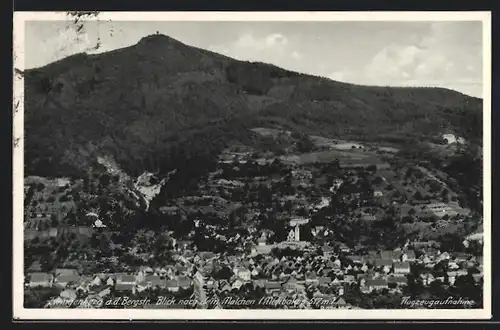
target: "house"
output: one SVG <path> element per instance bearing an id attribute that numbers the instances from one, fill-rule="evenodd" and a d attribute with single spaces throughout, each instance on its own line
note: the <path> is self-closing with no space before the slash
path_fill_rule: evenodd
<path id="1" fill-rule="evenodd" d="M 177 215 L 179 212 L 179 208 L 175 206 L 163 206 L 159 208 L 160 212 L 164 214 L 171 215 Z"/>
<path id="2" fill-rule="evenodd" d="M 51 287 L 53 283 L 54 277 L 52 274 L 44 273 L 31 273 L 30 276 L 29 286 L 32 288 L 37 287 Z"/>
<path id="3" fill-rule="evenodd" d="M 125 291 L 130 292 L 133 294 L 137 293 L 136 292 L 136 284 L 134 283 L 118 283 L 116 284 L 115 285 L 115 290 L 118 291 Z"/>
<path id="4" fill-rule="evenodd" d="M 323 276 L 318 279 L 318 284 L 323 287 L 327 287 L 328 286 L 332 283 L 332 279 L 329 277 Z"/>
<path id="5" fill-rule="evenodd" d="M 35 260 L 31 265 L 29 268 L 29 271 L 34 273 L 37 272 L 41 272 L 42 268 L 40 262 L 37 260 Z"/>
<path id="6" fill-rule="evenodd" d="M 175 292 L 179 291 L 179 285 L 177 280 L 173 279 L 174 280 L 168 280 L 165 282 L 165 286 L 168 291 Z"/>
<path id="7" fill-rule="evenodd" d="M 325 244 L 322 248 L 324 258 L 325 257 L 331 257 L 329 256 L 333 255 L 334 251 L 333 247 L 330 246 Z"/>
<path id="8" fill-rule="evenodd" d="M 430 264 L 432 262 L 432 258 L 431 260 L 430 256 L 426 255 L 422 255 L 418 260 L 419 260 L 419 263 L 426 265 Z"/>
<path id="9" fill-rule="evenodd" d="M 306 283 L 312 284 L 311 283 L 317 284 L 319 281 L 317 274 L 314 272 L 308 272 L 307 274 L 306 272 L 305 279 Z"/>
<path id="10" fill-rule="evenodd" d="M 451 255 L 451 259 L 452 259 L 457 263 L 467 262 L 471 257 L 471 255 L 466 253 L 454 253 Z"/>
<path id="11" fill-rule="evenodd" d="M 283 284 L 283 289 L 287 290 L 289 292 L 300 292 L 304 290 L 304 286 L 298 282 L 296 278 L 292 277 L 291 276 L 287 282 Z"/>
<path id="12" fill-rule="evenodd" d="M 191 287 L 191 281 L 188 277 L 184 276 L 180 276 L 178 279 L 179 287 L 183 289 L 189 289 L 187 288 Z"/>
<path id="13" fill-rule="evenodd" d="M 111 290 L 108 286 L 108 288 L 106 288 L 100 291 L 97 295 L 102 298 L 107 296 L 111 294 Z"/>
<path id="14" fill-rule="evenodd" d="M 315 228 L 316 231 L 319 232 L 323 230 L 324 230 L 325 227 L 322 225 L 316 225 Z"/>
<path id="15" fill-rule="evenodd" d="M 474 281 L 477 283 L 481 281 L 482 278 L 483 280 L 483 274 L 481 273 L 477 273 L 472 275 Z"/>
<path id="16" fill-rule="evenodd" d="M 166 286 L 166 280 L 161 278 L 160 276 L 154 275 L 147 275 L 144 280 L 143 282 L 148 286 L 154 288 L 158 287 L 161 288 L 165 288 Z"/>
<path id="17" fill-rule="evenodd" d="M 136 278 L 134 275 L 126 274 L 120 274 L 116 275 L 116 284 L 134 285 L 136 284 Z"/>
<path id="18" fill-rule="evenodd" d="M 380 256 L 381 259 L 390 260 L 391 260 L 394 262 L 400 260 L 402 254 L 404 254 L 400 251 L 397 251 L 387 250 L 385 251 L 381 251 L 379 256 Z"/>
<path id="19" fill-rule="evenodd" d="M 64 288 L 71 284 L 76 284 L 80 282 L 80 276 L 74 275 L 60 275 L 56 277 L 54 281 L 54 284 L 59 287 Z"/>
<path id="20" fill-rule="evenodd" d="M 453 208 L 448 205 L 444 203 L 430 203 L 432 204 L 428 204 L 424 207 L 426 212 L 432 214 L 440 218 L 444 217 L 446 215 L 453 216 L 457 214 L 458 214 Z"/>
<path id="21" fill-rule="evenodd" d="M 89 287 L 100 286 L 102 283 L 102 279 L 98 276 L 94 276 L 94 278 L 90 281 L 89 286 Z"/>
<path id="22" fill-rule="evenodd" d="M 366 280 L 362 289 L 363 291 L 370 292 L 379 290 L 386 289 L 388 288 L 388 284 L 387 280 L 383 279 L 368 279 L 370 280 Z"/>
<path id="23" fill-rule="evenodd" d="M 439 243 L 435 241 L 416 241 L 411 243 L 411 244 L 415 249 L 419 249 L 435 247 L 439 247 Z"/>
<path id="24" fill-rule="evenodd" d="M 265 286 L 266 280 L 262 279 L 258 279 L 260 280 L 253 280 L 253 284 L 255 288 L 259 287 L 261 288 L 265 288 Z"/>
<path id="25" fill-rule="evenodd" d="M 324 276 L 328 276 L 332 271 L 333 273 L 333 269 L 328 267 L 323 268 L 321 271 L 316 272 L 319 274 L 322 274 Z"/>
<path id="26" fill-rule="evenodd" d="M 393 264 L 393 261 L 390 259 L 376 259 L 374 262 L 374 266 L 377 268 L 382 268 L 384 272 L 388 273 L 391 269 Z"/>
<path id="27" fill-rule="evenodd" d="M 339 243 L 339 248 L 341 252 L 345 253 L 349 253 L 351 250 L 346 244 L 342 243 L 340 245 Z"/>
<path id="28" fill-rule="evenodd" d="M 450 271 L 448 272 L 447 273 L 448 281 L 451 286 L 453 286 L 456 280 L 457 274 L 457 272 L 455 271 Z"/>
<path id="29" fill-rule="evenodd" d="M 90 283 L 92 282 L 93 278 L 89 276 L 81 276 L 80 279 L 79 283 L 80 283 L 75 289 L 75 290 L 79 296 L 80 295 L 88 293 L 90 290 Z"/>
<path id="30" fill-rule="evenodd" d="M 78 271 L 76 269 L 64 268 L 57 268 L 59 269 L 55 269 L 54 274 L 55 277 L 57 277 L 60 275 L 71 275 L 76 276 L 78 275 Z"/>
<path id="31" fill-rule="evenodd" d="M 77 293 L 79 295 L 87 294 L 90 290 L 90 281 L 88 280 L 82 280 L 79 285 L 74 289 Z"/>
<path id="32" fill-rule="evenodd" d="M 215 279 L 213 277 L 209 277 L 206 282 L 206 285 L 207 289 L 213 289 L 215 286 Z"/>
<path id="33" fill-rule="evenodd" d="M 344 282 L 349 284 L 352 283 L 356 282 L 356 279 L 354 275 L 345 275 L 344 278 Z"/>
<path id="34" fill-rule="evenodd" d="M 264 285 L 266 293 L 269 294 L 273 293 L 274 292 L 279 292 L 281 289 L 282 288 L 281 283 L 280 283 L 276 281 L 266 281 Z"/>
<path id="35" fill-rule="evenodd" d="M 394 267 L 394 272 L 397 274 L 409 274 L 410 272 L 410 264 L 408 261 L 404 261 L 406 262 L 395 263 L 393 267 Z"/>
<path id="36" fill-rule="evenodd" d="M 111 277 L 108 277 L 106 281 L 106 285 L 111 286 L 113 286 L 115 282 L 114 277 L 110 276 Z"/>
<path id="37" fill-rule="evenodd" d="M 413 262 L 416 260 L 416 255 L 414 250 L 407 250 L 401 257 L 401 261 L 406 262 L 404 261 Z"/>
<path id="38" fill-rule="evenodd" d="M 154 271 L 151 267 L 147 266 L 143 266 L 139 267 L 139 272 L 141 272 L 145 274 L 146 275 L 154 273 Z"/>
<path id="39" fill-rule="evenodd" d="M 60 297 L 69 301 L 72 301 L 76 299 L 77 298 L 77 294 L 76 294 L 75 290 L 67 289 L 65 290 L 64 290 L 60 293 Z"/>
<path id="40" fill-rule="evenodd" d="M 348 305 L 344 298 L 343 297 L 339 297 L 333 304 L 333 307 L 338 308 L 346 308 Z"/>
<path id="41" fill-rule="evenodd" d="M 243 282 L 239 279 L 235 279 L 237 280 L 233 282 L 231 286 L 231 289 L 236 289 L 238 290 L 243 286 Z"/>
<path id="42" fill-rule="evenodd" d="M 435 277 L 430 273 L 422 273 L 420 276 L 424 285 L 429 285 L 433 282 L 435 281 Z"/>
<path id="43" fill-rule="evenodd" d="M 374 215 L 368 214 L 364 214 L 361 216 L 361 220 L 366 221 L 376 221 L 377 219 L 378 218 Z"/>
<path id="44" fill-rule="evenodd" d="M 206 261 L 210 261 L 214 259 L 215 259 L 216 256 L 215 253 L 207 251 L 202 251 L 204 252 L 200 252 L 199 255 L 202 260 L 208 262 Z"/>
<path id="45" fill-rule="evenodd" d="M 440 261 L 445 260 L 449 260 L 451 257 L 449 253 L 448 252 L 444 252 L 440 254 L 436 260 L 439 262 Z"/>
<path id="46" fill-rule="evenodd" d="M 235 269 L 235 273 L 237 277 L 244 281 L 250 281 L 251 279 L 251 271 L 248 269 L 243 267 L 239 267 Z"/>
<path id="47" fill-rule="evenodd" d="M 356 276 L 356 278 L 358 281 L 365 280 L 369 278 L 369 275 L 364 273 L 358 273 Z"/>
<path id="48" fill-rule="evenodd" d="M 145 282 L 139 282 L 141 283 L 137 283 L 137 287 L 136 288 L 137 292 L 141 292 L 145 291 L 150 288 L 152 287 Z"/>
<path id="49" fill-rule="evenodd" d="M 375 190 L 373 193 L 373 197 L 383 197 L 384 194 L 383 193 L 381 190 Z"/>
<path id="50" fill-rule="evenodd" d="M 390 276 L 388 279 L 388 284 L 394 283 L 396 286 L 404 286 L 408 284 L 408 280 L 406 277 L 396 276 Z"/>
<path id="51" fill-rule="evenodd" d="M 477 262 L 476 258 L 475 256 L 471 256 L 465 263 L 466 263 L 467 268 L 471 268 L 475 266 L 476 266 Z"/>
<path id="52" fill-rule="evenodd" d="M 136 276 L 125 273 L 117 273 L 115 274 L 111 274 L 108 279 L 107 282 L 108 285 L 114 285 L 115 290 L 118 291 L 125 291 L 132 292 L 134 295 L 136 291 Z"/>
<path id="53" fill-rule="evenodd" d="M 189 240 L 182 240 L 175 242 L 178 244 L 176 244 L 178 249 L 181 250 L 187 249 L 191 246 L 193 242 Z"/>
<path id="54" fill-rule="evenodd" d="M 335 276 L 331 282 L 332 285 L 335 286 L 341 285 L 343 282 L 343 278 L 339 276 Z"/>
<path id="55" fill-rule="evenodd" d="M 310 219 L 303 217 L 295 216 L 289 221 L 289 225 L 292 227 L 294 227 L 298 225 L 300 226 L 301 225 L 307 224 L 310 220 Z"/>
<path id="56" fill-rule="evenodd" d="M 356 255 L 350 255 L 352 256 L 347 256 L 347 259 L 351 260 L 354 263 L 363 264 L 364 262 L 364 258 L 362 256 Z"/>

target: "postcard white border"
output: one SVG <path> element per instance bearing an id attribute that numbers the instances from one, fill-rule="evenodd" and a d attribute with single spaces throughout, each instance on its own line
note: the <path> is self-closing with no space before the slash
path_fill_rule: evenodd
<path id="1" fill-rule="evenodd" d="M 13 129 L 14 139 L 18 139 L 18 146 L 13 149 L 13 315 L 15 320 L 69 320 L 73 319 L 86 320 L 138 320 L 145 319 L 168 320 L 248 320 L 252 319 L 273 320 L 343 320 L 352 319 L 395 320 L 416 319 L 433 320 L 474 319 L 491 319 L 491 85 L 491 12 L 473 12 L 100 12 L 98 18 L 91 17 L 85 20 L 144 21 L 402 21 L 483 21 L 483 91 L 484 207 L 484 298 L 483 309 L 441 310 L 260 310 L 186 310 L 96 309 L 24 309 L 23 304 L 23 214 L 24 142 L 23 138 L 24 126 L 23 101 L 24 81 L 14 73 L 14 103 L 21 101 L 13 119 Z M 14 12 L 14 35 L 13 37 L 14 67 L 24 71 L 24 53 L 25 21 L 70 20 L 63 12 Z"/>

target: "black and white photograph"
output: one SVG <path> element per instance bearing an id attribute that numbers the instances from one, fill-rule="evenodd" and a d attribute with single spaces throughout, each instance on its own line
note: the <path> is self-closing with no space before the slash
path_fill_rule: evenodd
<path id="1" fill-rule="evenodd" d="M 490 12 L 106 12 L 14 12 L 13 192 L 14 196 L 13 241 L 14 256 L 13 283 L 14 319 L 489 319 L 491 315 L 491 31 Z"/>

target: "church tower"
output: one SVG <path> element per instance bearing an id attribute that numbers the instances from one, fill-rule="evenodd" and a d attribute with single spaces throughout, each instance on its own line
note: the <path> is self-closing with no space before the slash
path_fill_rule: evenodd
<path id="1" fill-rule="evenodd" d="M 294 235 L 295 241 L 299 242 L 300 240 L 300 226 L 298 225 L 295 226 L 295 231 Z"/>

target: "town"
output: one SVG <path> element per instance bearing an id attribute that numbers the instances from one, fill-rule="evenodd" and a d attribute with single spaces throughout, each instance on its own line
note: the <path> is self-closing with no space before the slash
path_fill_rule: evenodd
<path id="1" fill-rule="evenodd" d="M 398 149 L 354 142 L 337 141 L 317 136 L 295 136 L 289 132 L 256 127 L 259 134 L 288 141 L 289 145 L 281 153 L 259 150 L 240 144 L 231 145 L 219 155 L 215 164 L 192 185 L 187 184 L 180 192 L 169 190 L 169 180 L 165 184 L 166 192 L 160 200 L 148 200 L 147 207 L 158 211 L 153 220 L 155 227 L 141 227 L 131 233 L 105 217 L 108 200 L 98 209 L 75 216 L 75 207 L 82 198 L 105 196 L 110 182 L 121 180 L 111 173 L 95 194 L 84 181 L 26 179 L 25 240 L 25 307 L 43 307 L 96 308 L 89 301 L 102 301 L 102 308 L 192 308 L 310 309 L 409 308 L 401 304 L 404 296 L 415 299 L 459 297 L 475 301 L 471 308 L 481 308 L 483 289 L 482 214 L 470 208 L 453 180 L 430 161 L 401 157 Z M 104 303 L 121 297 L 126 301 L 148 301 L 141 305 Z M 160 191 L 149 183 L 156 195 Z"/>

